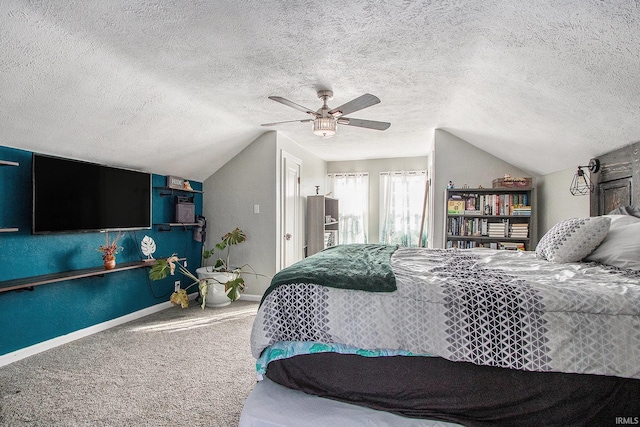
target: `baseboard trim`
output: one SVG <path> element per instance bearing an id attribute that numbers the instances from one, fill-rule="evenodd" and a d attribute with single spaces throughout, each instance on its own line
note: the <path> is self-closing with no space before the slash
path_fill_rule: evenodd
<path id="1" fill-rule="evenodd" d="M 240 297 L 240 300 L 252 301 L 259 302 L 261 301 L 262 297 L 261 295 L 246 294 L 242 294 Z"/>
<path id="2" fill-rule="evenodd" d="M 167 301 L 108 321 L 104 322 L 61 336 L 27 347 L 0 356 L 0 367 L 4 366 L 42 352 L 108 329 L 155 313 L 169 308 L 174 305 Z M 196 292 L 193 296 L 197 296 Z"/>

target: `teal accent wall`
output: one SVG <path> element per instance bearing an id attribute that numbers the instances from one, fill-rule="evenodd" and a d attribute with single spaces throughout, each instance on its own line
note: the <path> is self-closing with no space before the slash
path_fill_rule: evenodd
<path id="1" fill-rule="evenodd" d="M 5 354 L 152 306 L 167 301 L 174 288 L 174 280 L 180 280 L 183 287 L 190 283 L 181 274 L 159 281 L 149 281 L 147 267 L 99 276 L 36 286 L 33 290 L 0 292 L 0 355 Z M 31 181 L 32 152 L 0 146 L 0 160 L 16 161 L 21 165 L 0 167 L 0 227 L 19 227 L 19 232 L 0 233 L 0 281 L 79 269 L 102 266 L 102 259 L 98 247 L 105 242 L 105 234 L 97 232 L 42 235 L 31 235 L 32 196 Z M 117 263 L 142 260 L 146 257 L 140 252 L 140 242 L 145 235 L 152 237 L 158 246 L 154 258 L 166 257 L 175 252 L 181 257 L 186 257 L 188 267 L 193 273 L 200 264 L 201 244 L 193 240 L 191 229 L 174 228 L 169 232 L 159 230 L 157 225 L 153 229 L 122 232 L 120 243 L 124 248 L 117 256 Z M 174 222 L 174 196 L 161 196 L 161 189 L 153 189 L 152 216 L 154 224 Z M 166 186 L 166 176 L 153 174 L 153 187 Z M 195 193 L 196 214 L 202 214 L 203 194 Z M 61 183 L 61 191 L 73 191 L 73 183 Z M 202 183 L 191 181 L 192 189 L 202 190 Z M 108 237 L 113 238 L 118 232 L 110 232 Z M 189 292 L 198 290 L 193 287 Z"/>

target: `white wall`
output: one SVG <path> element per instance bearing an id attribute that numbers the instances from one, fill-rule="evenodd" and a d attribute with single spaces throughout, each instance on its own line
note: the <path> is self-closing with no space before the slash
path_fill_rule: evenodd
<path id="1" fill-rule="evenodd" d="M 538 177 L 537 183 L 538 207 L 538 236 L 541 237 L 555 224 L 561 220 L 574 217 L 586 217 L 590 216 L 590 196 L 572 196 L 569 190 L 573 177 L 576 172 L 577 165 L 574 167 L 550 174 Z M 585 162 L 579 164 L 587 164 L 588 160 Z"/>
<path id="2" fill-rule="evenodd" d="M 276 167 L 276 132 L 268 132 L 262 135 L 217 171 L 203 183 L 204 197 L 203 209 L 207 222 L 207 249 L 212 248 L 225 233 L 239 226 L 247 235 L 247 241 L 232 248 L 231 264 L 236 265 L 250 264 L 257 272 L 268 275 L 274 274 L 275 256 L 275 236 L 273 229 L 276 219 L 275 181 Z M 268 286 L 268 279 L 245 276 L 247 287 L 245 292 L 249 294 L 258 293 L 258 289 Z M 256 204 L 260 206 L 260 214 L 253 214 L 253 208 Z"/>
<path id="3" fill-rule="evenodd" d="M 514 177 L 533 177 L 535 187 L 536 181 L 534 176 L 474 146 L 444 130 L 435 129 L 431 195 L 433 209 L 432 224 L 433 247 L 442 248 L 444 240 L 444 215 L 445 191 L 449 181 L 453 181 L 455 188 L 461 188 L 465 183 L 471 188 L 485 187 L 483 188 L 492 188 L 492 180 L 508 174 Z M 536 230 L 536 217 L 534 212 L 531 234 L 535 242 Z M 534 190 L 531 202 L 536 203 L 537 198 Z M 506 151 L 510 147 L 505 147 Z"/>
<path id="4" fill-rule="evenodd" d="M 306 200 L 307 196 L 316 194 L 316 185 L 320 186 L 319 194 L 324 194 L 325 190 L 325 179 L 327 172 L 327 163 L 309 152 L 293 140 L 281 134 L 278 134 L 278 157 L 284 151 L 296 157 L 302 161 L 300 181 L 301 210 L 300 215 L 300 229 L 298 233 L 300 240 L 300 247 L 303 248 L 306 243 Z M 277 241 L 276 250 L 280 253 L 281 236 L 284 234 L 278 221 L 276 232 L 278 237 Z M 280 181 L 281 175 L 280 169 L 281 163 L 278 159 L 278 170 L 277 175 L 278 179 L 277 188 L 278 194 L 281 188 Z M 301 259 L 303 254 L 301 253 Z"/>
<path id="5" fill-rule="evenodd" d="M 280 152 L 284 149 L 303 161 L 301 172 L 301 191 L 307 192 L 320 179 L 324 179 L 326 172 L 325 162 L 313 155 L 293 141 L 272 131 L 263 134 L 207 179 L 203 183 L 204 196 L 203 211 L 207 221 L 207 248 L 212 248 L 225 233 L 239 226 L 247 235 L 247 241 L 233 248 L 231 263 L 235 265 L 249 264 L 259 273 L 272 276 L 276 273 L 279 262 L 279 208 Z M 271 278 L 245 276 L 246 286 L 246 295 L 262 295 L 268 286 Z M 259 205 L 259 214 L 254 214 L 254 205 Z M 304 214 L 301 219 L 304 224 Z"/>
<path id="6" fill-rule="evenodd" d="M 411 170 L 427 170 L 429 167 L 429 158 L 426 156 L 419 157 L 376 159 L 369 160 L 347 161 L 336 161 L 327 163 L 327 173 L 364 172 L 369 172 L 369 218 L 368 233 L 369 243 L 379 243 L 379 213 L 380 181 L 379 176 L 380 172 Z M 326 185 L 323 181 L 323 189 Z"/>

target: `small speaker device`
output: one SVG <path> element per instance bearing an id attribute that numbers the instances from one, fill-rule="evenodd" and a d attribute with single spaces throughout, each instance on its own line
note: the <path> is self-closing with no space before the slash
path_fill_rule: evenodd
<path id="1" fill-rule="evenodd" d="M 175 215 L 177 223 L 188 223 L 190 224 L 195 223 L 195 206 L 191 199 L 184 197 L 176 197 L 175 210 L 176 208 L 176 215 Z"/>

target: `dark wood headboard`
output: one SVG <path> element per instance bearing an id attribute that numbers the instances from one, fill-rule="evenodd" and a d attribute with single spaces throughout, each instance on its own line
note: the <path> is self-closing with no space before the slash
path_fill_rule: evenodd
<path id="1" fill-rule="evenodd" d="M 606 214 L 619 207 L 633 205 L 640 205 L 640 141 L 598 157 L 600 164 L 600 171 L 596 173 L 591 173 L 590 177 L 595 186 L 595 191 L 591 194 L 590 205 L 590 216 L 596 216 Z"/>

